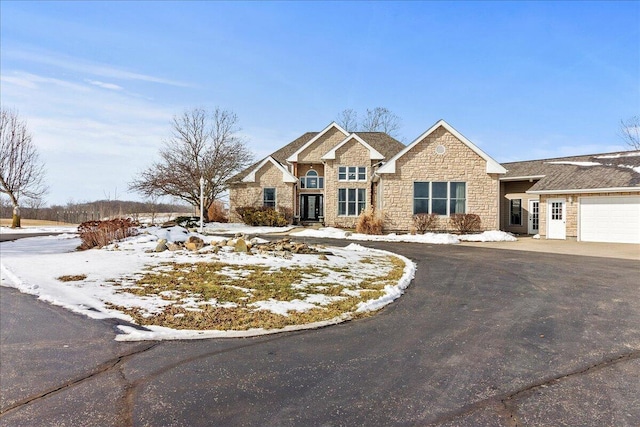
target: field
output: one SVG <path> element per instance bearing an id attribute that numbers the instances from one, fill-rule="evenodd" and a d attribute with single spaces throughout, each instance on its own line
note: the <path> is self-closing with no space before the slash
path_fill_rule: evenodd
<path id="1" fill-rule="evenodd" d="M 25 219 L 21 219 L 21 227 L 34 226 L 72 226 L 77 224 L 72 224 L 61 222 L 42 220 Z M 0 218 L 0 226 L 6 227 L 10 227 L 12 222 L 12 218 Z"/>

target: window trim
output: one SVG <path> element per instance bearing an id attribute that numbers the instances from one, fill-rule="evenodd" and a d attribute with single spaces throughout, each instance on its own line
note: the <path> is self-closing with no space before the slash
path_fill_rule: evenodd
<path id="1" fill-rule="evenodd" d="M 338 166 L 338 181 L 343 182 L 367 182 L 367 166 Z M 353 178 L 350 177 L 353 176 Z"/>
<path id="2" fill-rule="evenodd" d="M 338 188 L 337 207 L 337 217 L 356 217 L 360 215 L 360 213 L 366 209 L 367 196 L 367 192 L 366 188 L 350 187 L 343 188 Z M 344 199 L 341 201 L 341 195 L 344 195 Z M 354 198 L 350 199 L 353 193 Z M 355 208 L 352 211 L 351 207 Z"/>
<path id="3" fill-rule="evenodd" d="M 427 212 L 417 212 L 420 213 L 426 213 L 430 214 L 434 213 L 433 208 L 433 204 L 434 200 L 445 201 L 446 205 L 446 214 L 435 213 L 440 216 L 449 216 L 455 213 L 460 213 L 458 212 L 452 212 L 452 204 L 461 201 L 464 203 L 464 213 L 467 213 L 468 203 L 467 205 L 468 195 L 468 186 L 466 181 L 413 181 L 413 196 L 412 198 L 413 202 L 412 211 L 414 215 L 417 214 L 415 200 L 427 200 Z M 446 198 L 440 197 L 434 197 L 433 188 L 433 183 L 446 183 Z M 428 197 L 420 197 L 416 198 L 416 184 L 428 184 Z M 452 184 L 464 184 L 464 198 L 455 197 L 456 195 L 452 193 Z"/>
<path id="4" fill-rule="evenodd" d="M 518 198 L 519 199 L 510 199 L 509 202 L 509 225 L 520 226 L 522 226 L 522 199 Z M 517 212 L 518 222 L 514 222 L 514 202 L 518 201 L 518 210 Z"/>
<path id="5" fill-rule="evenodd" d="M 274 209 L 276 208 L 277 204 L 277 191 L 276 187 L 264 187 L 263 190 L 263 207 L 270 207 Z M 267 200 L 266 195 L 267 190 L 273 190 L 273 206 L 270 205 L 271 201 L 269 199 L 269 203 Z"/>

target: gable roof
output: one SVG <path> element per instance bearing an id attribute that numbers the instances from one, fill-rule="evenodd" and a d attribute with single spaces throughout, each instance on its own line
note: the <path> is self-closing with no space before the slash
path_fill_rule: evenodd
<path id="1" fill-rule="evenodd" d="M 310 140 L 303 145 L 286 159 L 287 162 L 298 162 L 298 155 L 315 142 L 330 130 L 335 128 L 346 136 L 350 134 L 335 122 L 332 122 L 324 129 L 315 136 Z"/>
<path id="2" fill-rule="evenodd" d="M 405 147 L 405 145 L 383 132 L 358 132 L 357 135 L 375 150 L 386 158 L 390 158 Z M 309 141 L 316 139 L 321 132 L 306 132 L 298 138 L 274 152 L 269 157 L 279 163 L 283 168 L 287 169 L 287 159 L 297 152 L 301 152 L 304 145 L 308 146 Z M 248 182 L 243 179 L 258 167 L 266 158 L 255 163 L 228 179 L 227 183 L 230 185 L 237 183 Z"/>
<path id="3" fill-rule="evenodd" d="M 535 194 L 604 191 L 640 191 L 640 150 L 638 151 L 630 151 L 566 157 L 528 161 L 504 163 L 507 173 L 499 179 L 503 181 L 526 180 L 524 179 L 539 180 L 526 192 Z"/>
<path id="4" fill-rule="evenodd" d="M 283 175 L 283 182 L 292 183 L 297 182 L 297 178 L 288 171 L 289 170 L 270 156 L 269 156 L 259 163 L 244 176 L 241 181 L 244 182 L 255 182 L 255 176 L 258 171 L 268 163 L 272 163 L 275 167 L 281 171 Z"/>
<path id="5" fill-rule="evenodd" d="M 371 160 L 383 160 L 385 157 L 355 133 L 353 133 L 348 136 L 341 142 L 320 158 L 323 160 L 335 160 L 336 151 L 350 141 L 353 140 L 357 141 L 369 150 Z"/>
<path id="6" fill-rule="evenodd" d="M 286 159 L 294 152 L 309 140 L 315 136 L 318 132 L 306 132 L 298 138 L 274 152 L 269 156 L 282 165 L 286 165 Z M 245 177 L 261 163 L 265 159 L 262 159 L 231 177 L 227 182 L 230 184 L 241 182 Z"/>
<path id="7" fill-rule="evenodd" d="M 395 164 L 397 160 L 416 146 L 421 141 L 440 127 L 444 127 L 447 131 L 453 135 L 473 151 L 486 161 L 486 173 L 491 173 L 502 174 L 506 173 L 506 169 L 456 130 L 444 120 L 440 120 L 431 127 L 388 161 L 376 171 L 378 174 L 387 173 L 395 173 L 396 171 Z"/>

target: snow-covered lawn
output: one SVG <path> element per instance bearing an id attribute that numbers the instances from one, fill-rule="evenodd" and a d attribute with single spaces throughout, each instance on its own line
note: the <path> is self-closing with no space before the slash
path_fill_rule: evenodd
<path id="1" fill-rule="evenodd" d="M 118 318 L 143 325 L 147 330 L 119 325 L 122 332 L 115 339 L 130 340 L 180 339 L 248 336 L 322 326 L 341 322 L 381 308 L 401 295 L 414 276 L 415 264 L 404 257 L 352 244 L 344 248 L 319 248 L 317 254 L 295 254 L 285 257 L 272 253 L 251 254 L 235 252 L 230 245 L 218 250 L 209 244 L 195 253 L 186 250 L 154 252 L 159 239 L 182 243 L 191 235 L 200 236 L 207 244 L 225 239 L 214 233 L 255 235 L 286 232 L 294 227 L 250 227 L 243 224 L 210 223 L 206 225 L 203 236 L 180 227 L 165 228 L 151 227 L 142 229 L 142 234 L 101 249 L 75 251 L 80 243 L 75 227 L 27 227 L 17 230 L 2 227 L 0 233 L 35 233 L 60 232 L 66 234 L 29 238 L 0 243 L 2 285 L 15 287 L 26 293 L 37 295 L 41 299 L 93 318 Z M 376 236 L 348 232 L 340 229 L 328 227 L 291 232 L 291 237 L 310 237 L 370 241 L 409 242 L 437 244 L 455 244 L 461 241 L 516 241 L 511 234 L 495 231 L 462 236 L 442 233 L 427 233 L 423 235 L 395 234 Z M 266 242 L 259 239 L 253 243 Z"/>
<path id="2" fill-rule="evenodd" d="M 445 233 L 426 233 L 422 235 L 400 234 L 372 235 L 353 233 L 341 229 L 330 227 L 316 229 L 307 229 L 297 232 L 290 233 L 292 236 L 301 237 L 329 238 L 338 239 L 343 239 L 359 241 L 409 242 L 414 243 L 445 244 L 456 244 L 462 241 L 490 242 L 505 241 L 516 241 L 517 239 L 511 234 L 499 230 L 486 231 L 478 234 L 456 235 Z"/>
<path id="3" fill-rule="evenodd" d="M 0 244 L 2 285 L 15 287 L 26 293 L 37 295 L 41 299 L 93 318 L 115 318 L 143 323 L 147 331 L 122 325 L 117 340 L 189 339 L 195 338 L 248 336 L 314 327 L 337 323 L 377 310 L 400 296 L 414 276 L 415 264 L 404 257 L 351 244 L 345 248 L 318 248 L 324 254 L 292 254 L 291 258 L 268 254 L 235 253 L 229 245 L 216 252 L 211 244 L 194 253 L 186 250 L 154 252 L 158 240 L 181 241 L 194 234 L 178 227 L 167 229 L 151 227 L 142 234 L 104 248 L 85 251 L 75 251 L 81 240 L 73 234 L 27 238 Z M 221 313 L 237 313 L 241 309 L 266 319 L 265 325 L 277 325 L 272 330 L 246 322 L 236 329 L 203 330 L 199 327 L 184 329 L 191 324 L 185 321 L 201 322 L 205 316 L 217 316 Z M 216 277 L 222 281 L 210 286 L 224 291 L 218 299 L 204 294 L 203 290 L 180 286 L 200 265 L 213 268 L 205 277 Z M 275 290 L 267 284 L 260 288 L 246 278 L 264 279 L 270 275 L 294 276 L 288 288 Z M 208 243 L 224 239 L 216 236 L 199 236 Z M 173 279 L 165 282 L 153 282 L 154 278 L 166 277 Z M 323 311 L 332 314 L 330 318 L 323 317 Z M 285 297 L 277 298 L 277 292 L 284 292 Z M 165 322 L 172 327 L 161 326 Z"/>

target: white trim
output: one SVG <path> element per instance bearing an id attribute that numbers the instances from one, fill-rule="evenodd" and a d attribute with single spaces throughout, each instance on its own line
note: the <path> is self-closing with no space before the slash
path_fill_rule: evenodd
<path id="1" fill-rule="evenodd" d="M 538 180 L 543 178 L 547 176 L 545 175 L 532 175 L 530 176 L 507 177 L 502 177 L 498 179 L 501 181 L 511 181 L 532 180 Z"/>
<path id="2" fill-rule="evenodd" d="M 260 163 L 246 176 L 242 180 L 242 182 L 256 182 L 256 174 L 258 170 L 265 166 L 267 162 L 271 162 L 275 166 L 282 172 L 283 176 L 283 182 L 288 183 L 295 183 L 298 181 L 296 177 L 290 173 L 287 169 L 274 159 L 270 155 Z"/>
<path id="3" fill-rule="evenodd" d="M 566 233 L 567 209 L 566 204 L 567 202 L 565 198 L 550 198 L 546 200 L 546 239 L 551 239 L 566 240 Z M 553 221 L 561 223 L 561 225 L 557 225 L 553 230 L 554 234 L 551 237 L 552 226 L 552 214 L 553 216 L 552 204 L 557 202 L 561 203 L 562 207 L 562 219 Z"/>
<path id="4" fill-rule="evenodd" d="M 421 141 L 441 126 L 444 128 L 486 161 L 486 173 L 500 174 L 504 174 L 508 171 L 503 166 L 492 158 L 443 120 L 440 120 L 431 127 L 400 152 L 393 157 L 377 170 L 378 174 L 387 173 L 396 173 L 396 161 L 401 157 L 414 148 Z"/>
<path id="5" fill-rule="evenodd" d="M 331 128 L 335 128 L 345 135 L 345 137 L 349 135 L 349 133 L 341 127 L 335 122 L 333 122 L 315 136 L 285 160 L 288 162 L 298 162 L 298 155 L 331 129 Z"/>
<path id="6" fill-rule="evenodd" d="M 612 193 L 623 192 L 640 192 L 640 187 L 615 187 L 613 188 L 604 188 L 582 189 L 574 189 L 552 190 L 548 190 L 526 191 L 526 193 L 531 194 L 578 194 L 612 192 Z"/>
<path id="7" fill-rule="evenodd" d="M 320 158 L 323 160 L 335 160 L 336 156 L 336 151 L 343 146 L 348 142 L 353 139 L 361 144 L 369 150 L 370 156 L 370 160 L 383 160 L 384 156 L 376 150 L 360 137 L 355 133 L 351 133 L 353 134 L 348 135 L 345 139 L 324 155 Z"/>

